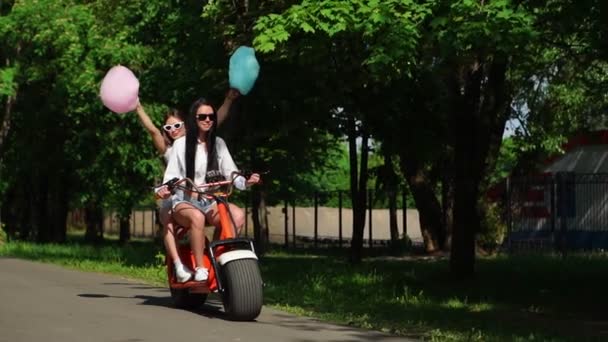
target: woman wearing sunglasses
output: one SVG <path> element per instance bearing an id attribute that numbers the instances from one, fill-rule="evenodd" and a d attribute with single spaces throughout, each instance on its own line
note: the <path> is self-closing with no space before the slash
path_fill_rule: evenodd
<path id="1" fill-rule="evenodd" d="M 153 144 L 156 149 L 164 158 L 167 163 L 172 145 L 175 140 L 185 135 L 184 122 L 184 118 L 179 110 L 172 108 L 164 115 L 164 123 L 160 129 L 156 127 L 145 111 L 140 102 L 136 108 L 138 116 L 144 127 L 149 133 L 152 139 Z M 218 111 L 218 125 L 222 123 L 228 116 L 231 106 L 235 99 L 239 97 L 240 93 L 235 89 L 230 89 L 226 94 L 223 104 Z"/>
<path id="2" fill-rule="evenodd" d="M 177 139 L 185 135 L 183 116 L 179 110 L 172 108 L 164 115 L 164 123 L 160 129 L 155 126 L 150 118 L 145 111 L 142 105 L 139 103 L 136 108 L 136 111 L 141 122 L 152 138 L 152 142 L 155 148 L 164 158 L 167 163 L 173 142 Z"/>
<path id="3" fill-rule="evenodd" d="M 182 114 L 179 110 L 172 108 L 164 115 L 164 123 L 160 129 L 155 126 L 140 102 L 136 108 L 138 116 L 144 127 L 149 133 L 152 139 L 152 142 L 159 154 L 163 156 L 165 165 L 168 161 L 172 150 L 172 146 L 175 141 L 185 135 L 184 118 Z M 175 239 L 173 223 L 171 219 L 171 200 L 164 200 L 160 203 L 159 210 L 159 218 L 163 228 L 162 236 L 166 251 L 174 261 L 176 276 L 180 282 L 185 282 L 191 277 L 191 273 L 183 265 L 179 256 Z"/>
<path id="4" fill-rule="evenodd" d="M 157 128 L 145 111 L 140 102 L 136 107 L 136 111 L 140 120 L 145 128 L 151 136 L 153 144 L 156 149 L 164 158 L 165 163 L 168 163 L 173 148 L 173 143 L 186 134 L 184 121 L 184 117 L 181 112 L 176 109 L 171 109 L 165 114 L 164 123 L 161 127 L 162 131 Z M 187 282 L 192 276 L 192 272 L 183 265 L 178 254 L 175 238 L 173 223 L 171 217 L 172 200 L 162 200 L 159 210 L 159 219 L 164 228 L 163 231 L 163 240 L 167 252 L 174 261 L 175 272 L 178 282 Z M 230 108 L 233 102 L 240 94 L 236 89 L 230 89 L 226 95 L 224 102 L 218 113 L 220 119 L 218 123 L 220 123 L 228 116 Z"/>
<path id="5" fill-rule="evenodd" d="M 166 182 L 174 178 L 190 178 L 197 184 L 202 184 L 218 176 L 225 178 L 231 177 L 232 172 L 238 170 L 223 139 L 216 137 L 218 118 L 213 108 L 206 100 L 201 98 L 193 103 L 190 109 L 190 114 L 186 119 L 186 139 L 180 139 L 175 142 L 173 152 L 170 157 L 163 181 Z M 181 226 L 190 227 L 191 231 L 190 241 L 196 264 L 194 281 L 205 281 L 208 276 L 208 270 L 203 266 L 204 234 L 203 230 L 206 221 L 215 226 L 219 225 L 219 216 L 215 202 L 205 198 L 192 197 L 182 191 L 178 191 L 171 196 L 172 204 L 172 219 Z M 230 202 L 229 207 L 237 229 L 237 232 L 244 223 L 245 217 L 243 210 Z M 259 179 L 259 174 L 252 174 L 249 179 L 239 176 L 234 182 L 235 187 L 241 190 L 245 190 L 247 186 L 257 183 Z M 160 198 L 167 198 L 171 195 L 167 187 L 161 187 L 157 193 Z"/>

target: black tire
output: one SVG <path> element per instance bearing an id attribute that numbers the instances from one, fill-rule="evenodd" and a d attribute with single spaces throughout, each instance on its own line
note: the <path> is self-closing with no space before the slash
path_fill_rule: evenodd
<path id="1" fill-rule="evenodd" d="M 194 293 L 190 293 L 188 289 L 178 289 L 170 288 L 171 296 L 173 300 L 175 307 L 182 309 L 195 309 L 201 306 L 206 302 L 207 294 Z"/>
<path id="2" fill-rule="evenodd" d="M 257 259 L 237 259 L 226 264 L 221 268 L 224 291 L 222 297 L 225 311 L 229 319 L 237 321 L 248 321 L 253 320 L 260 314 L 263 303 L 263 283 Z"/>

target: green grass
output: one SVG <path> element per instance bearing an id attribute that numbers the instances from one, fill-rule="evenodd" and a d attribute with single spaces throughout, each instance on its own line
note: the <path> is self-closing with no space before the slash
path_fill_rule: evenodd
<path id="1" fill-rule="evenodd" d="M 608 339 L 608 323 L 605 312 L 608 302 L 605 289 L 608 282 L 608 257 L 604 255 L 576 255 L 564 259 L 553 256 L 531 256 L 486 258 L 478 261 L 476 279 L 465 281 L 452 280 L 448 275 L 448 264 L 446 260 L 427 260 L 417 259 L 399 260 L 383 258 L 369 259 L 359 265 L 350 265 L 336 253 L 317 255 L 302 253 L 292 254 L 276 251 L 262 258 L 260 262 L 265 282 L 265 303 L 273 307 L 297 314 L 316 317 L 324 320 L 434 341 L 572 341 Z M 152 243 L 139 241 L 122 247 L 112 241 L 96 247 L 75 242 L 63 245 L 11 242 L 0 246 L 0 255 L 17 257 L 60 264 L 77 269 L 123 275 L 164 287 L 165 277 L 161 247 Z"/>

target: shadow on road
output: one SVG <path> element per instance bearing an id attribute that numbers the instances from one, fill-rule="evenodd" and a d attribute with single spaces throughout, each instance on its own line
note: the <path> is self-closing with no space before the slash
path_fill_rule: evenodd
<path id="1" fill-rule="evenodd" d="M 112 298 L 127 299 L 139 299 L 144 300 L 136 304 L 141 305 L 148 305 L 164 307 L 173 309 L 177 309 L 174 305 L 172 298 L 168 295 L 155 296 L 145 295 L 123 296 L 112 295 L 101 293 L 82 293 L 77 295 L 78 297 L 94 299 Z M 221 299 L 218 295 L 211 293 L 208 297 L 204 304 L 199 308 L 183 311 L 188 311 L 209 318 L 218 318 L 224 320 L 229 320 L 223 311 L 223 307 Z M 169 292 L 166 288 L 162 288 L 146 286 L 142 286 L 127 282 L 123 283 L 104 283 L 104 285 L 118 285 L 128 287 L 132 289 L 154 290 L 165 293 Z"/>
<path id="2" fill-rule="evenodd" d="M 95 293 L 83 293 L 78 295 L 79 297 L 96 299 L 103 298 L 112 298 L 135 299 L 144 299 L 139 305 L 150 305 L 166 307 L 173 308 L 173 304 L 170 297 L 161 297 L 141 295 L 129 296 L 119 296 L 103 294 Z"/>
<path id="3" fill-rule="evenodd" d="M 240 322 L 240 324 L 249 324 L 279 326 L 289 329 L 294 330 L 313 332 L 333 332 L 348 336 L 348 341 L 356 342 L 374 340 L 377 342 L 386 341 L 394 341 L 396 337 L 391 335 L 380 332 L 375 332 L 357 328 L 347 325 L 341 325 L 329 324 L 312 318 L 304 317 L 300 317 L 270 309 L 263 309 L 263 313 L 256 321 L 250 322 Z M 116 298 L 128 300 L 139 300 L 136 305 L 149 305 L 169 308 L 177 310 L 181 310 L 174 307 L 173 301 L 167 288 L 161 288 L 132 283 L 125 282 L 123 283 L 104 283 L 104 285 L 110 285 L 137 290 L 140 289 L 147 291 L 158 291 L 160 295 L 148 295 L 138 294 L 130 296 L 111 295 L 104 293 L 84 293 L 78 294 L 79 297 L 86 298 L 93 300 L 101 300 L 105 298 Z M 211 293 L 201 307 L 190 310 L 183 310 L 210 319 L 219 319 L 225 321 L 230 321 L 229 317 L 224 313 L 221 297 L 216 293 Z M 317 340 L 309 340 L 305 339 L 293 340 L 295 342 L 308 342 Z M 404 336 L 403 341 L 414 341 L 405 337 Z M 340 339 L 334 341 L 337 342 L 346 340 Z M 330 338 L 327 342 L 335 342 Z"/>

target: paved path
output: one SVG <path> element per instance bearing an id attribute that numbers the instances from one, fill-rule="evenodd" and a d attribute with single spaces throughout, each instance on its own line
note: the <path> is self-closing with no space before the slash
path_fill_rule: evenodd
<path id="1" fill-rule="evenodd" d="M 171 308 L 171 299 L 167 289 L 150 286 L 115 276 L 69 270 L 57 266 L 9 258 L 0 258 L 0 342 L 42 341 L 47 342 L 59 341 L 64 342 L 99 341 L 107 342 L 172 341 L 243 341 L 260 342 L 279 341 L 302 342 L 322 341 L 341 342 L 373 341 L 382 342 L 407 341 L 407 339 L 345 326 L 332 325 L 266 308 L 255 322 L 233 322 L 223 319 L 220 302 L 212 297 L 203 308 L 194 312 Z"/>

